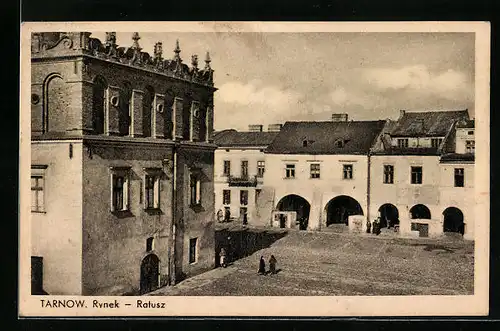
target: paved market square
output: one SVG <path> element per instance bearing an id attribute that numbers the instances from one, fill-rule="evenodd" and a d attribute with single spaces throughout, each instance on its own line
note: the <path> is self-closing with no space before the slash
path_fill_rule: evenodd
<path id="1" fill-rule="evenodd" d="M 160 288 L 149 295 L 204 296 L 298 296 L 415 295 L 473 295 L 474 269 L 474 246 L 473 242 L 453 237 L 445 237 L 441 239 L 408 239 L 398 238 L 386 231 L 379 236 L 367 234 L 357 235 L 346 233 L 293 231 L 262 229 L 247 229 L 245 233 L 253 233 L 261 236 L 269 236 L 276 239 L 261 249 L 257 244 L 256 250 L 247 256 L 235 260 L 226 268 L 218 268 L 185 280 L 174 286 Z M 262 276 L 257 273 L 260 256 L 265 256 L 267 269 L 270 255 L 274 254 L 278 261 L 278 274 Z"/>

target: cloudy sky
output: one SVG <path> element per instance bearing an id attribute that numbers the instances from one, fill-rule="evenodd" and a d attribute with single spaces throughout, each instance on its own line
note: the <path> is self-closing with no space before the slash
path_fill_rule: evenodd
<path id="1" fill-rule="evenodd" d="M 259 33 L 247 32 L 241 33 L 217 32 L 211 33 L 141 33 L 140 43 L 144 50 L 152 54 L 155 41 L 163 41 L 163 57 L 172 57 L 176 39 L 180 40 L 181 56 L 186 64 L 190 64 L 191 54 L 198 54 L 200 61 L 204 59 L 206 51 L 210 51 L 215 82 L 218 89 L 215 96 L 215 129 L 233 128 L 244 130 L 251 124 L 261 124 L 282 123 L 288 120 L 329 120 L 334 112 L 345 112 L 354 120 L 397 118 L 400 109 L 416 110 L 433 109 L 469 109 L 474 116 L 474 33 L 468 33 Z M 131 46 L 131 33 L 117 32 L 117 43 L 121 46 Z M 104 32 L 92 35 L 104 41 Z"/>

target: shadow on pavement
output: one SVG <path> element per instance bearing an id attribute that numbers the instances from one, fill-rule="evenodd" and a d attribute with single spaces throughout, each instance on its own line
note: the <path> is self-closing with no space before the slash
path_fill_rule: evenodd
<path id="1" fill-rule="evenodd" d="M 219 254 L 222 247 L 225 249 L 227 253 L 229 263 L 248 256 L 259 250 L 270 247 L 273 243 L 287 235 L 287 232 L 283 231 L 279 232 L 261 229 L 251 229 L 246 228 L 242 229 L 220 229 L 215 232 L 215 246 L 216 244 L 215 264 L 216 268 L 220 266 L 220 258 Z"/>

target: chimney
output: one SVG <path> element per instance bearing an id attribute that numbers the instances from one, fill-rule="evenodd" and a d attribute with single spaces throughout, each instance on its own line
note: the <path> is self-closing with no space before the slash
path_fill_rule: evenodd
<path id="1" fill-rule="evenodd" d="M 252 132 L 262 132 L 263 130 L 263 125 L 253 124 L 252 124 L 248 126 L 249 131 Z"/>
<path id="2" fill-rule="evenodd" d="M 279 132 L 281 130 L 282 126 L 282 124 L 269 124 L 268 127 L 268 132 Z"/>
<path id="3" fill-rule="evenodd" d="M 347 122 L 348 120 L 348 114 L 346 113 L 336 113 L 332 114 L 332 121 L 335 122 Z"/>
<path id="4" fill-rule="evenodd" d="M 405 110 L 400 110 L 400 118 L 404 116 L 405 114 Z"/>

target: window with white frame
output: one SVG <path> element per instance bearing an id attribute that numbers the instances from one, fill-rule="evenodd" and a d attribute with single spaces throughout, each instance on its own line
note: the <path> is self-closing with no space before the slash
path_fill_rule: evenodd
<path id="1" fill-rule="evenodd" d="M 475 151 L 475 141 L 473 140 L 467 140 L 465 143 L 466 154 L 467 153 L 474 153 Z"/>
<path id="2" fill-rule="evenodd" d="M 351 164 L 344 164 L 343 167 L 343 179 L 352 179 L 353 177 L 353 165 Z"/>
<path id="3" fill-rule="evenodd" d="M 226 205 L 230 205 L 231 201 L 231 191 L 229 190 L 223 190 L 223 204 Z"/>
<path id="4" fill-rule="evenodd" d="M 411 169 L 411 184 L 422 184 L 423 173 L 423 169 L 422 166 L 412 166 Z"/>
<path id="5" fill-rule="evenodd" d="M 295 164 L 286 164 L 285 173 L 285 177 L 288 178 L 295 178 Z"/>
<path id="6" fill-rule="evenodd" d="M 431 138 L 431 146 L 434 148 L 438 148 L 441 144 L 443 140 L 443 138 Z"/>
<path id="7" fill-rule="evenodd" d="M 129 177 L 130 167 L 112 167 L 111 170 L 111 211 L 114 212 L 125 211 L 129 210 L 129 202 L 128 198 L 129 188 Z"/>
<path id="8" fill-rule="evenodd" d="M 257 175 L 258 177 L 262 177 L 264 176 L 265 168 L 265 161 L 261 160 L 259 161 L 257 161 Z"/>
<path id="9" fill-rule="evenodd" d="M 383 172 L 384 170 L 383 183 L 386 184 L 393 184 L 394 182 L 394 166 L 392 165 L 384 165 Z"/>
<path id="10" fill-rule="evenodd" d="M 195 172 L 194 172 L 190 174 L 190 203 L 192 206 L 201 204 L 201 182 L 199 174 Z"/>
<path id="11" fill-rule="evenodd" d="M 41 213 L 45 212 L 45 170 L 48 166 L 40 165 L 33 165 L 31 169 L 31 212 L 37 212 Z"/>
<path id="12" fill-rule="evenodd" d="M 455 168 L 454 171 L 454 186 L 457 187 L 464 187 L 464 168 Z"/>
<path id="13" fill-rule="evenodd" d="M 223 168 L 223 172 L 224 176 L 230 176 L 231 172 L 231 168 L 230 164 L 231 164 L 229 160 L 224 160 Z"/>
<path id="14" fill-rule="evenodd" d="M 314 164 L 310 164 L 310 178 L 320 178 L 320 164 L 318 163 L 312 163 Z"/>
<path id="15" fill-rule="evenodd" d="M 240 190 L 240 205 L 248 205 L 248 190 Z"/>
<path id="16" fill-rule="evenodd" d="M 144 209 L 160 209 L 160 202 L 159 198 L 160 194 L 160 187 L 161 169 L 151 168 L 153 169 L 145 169 L 146 173 L 144 180 Z"/>
<path id="17" fill-rule="evenodd" d="M 397 143 L 399 148 L 408 148 L 409 143 L 409 139 L 407 138 L 399 138 L 401 139 L 397 139 Z"/>
<path id="18" fill-rule="evenodd" d="M 244 178 L 248 178 L 248 162 L 247 160 L 243 160 L 242 162 L 241 160 L 241 177 Z"/>

